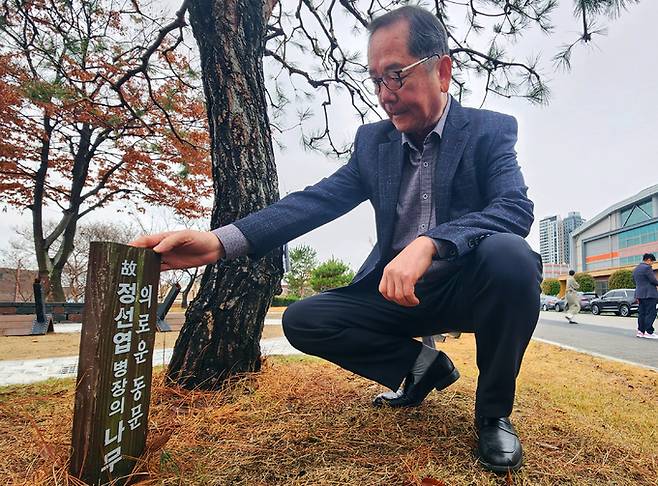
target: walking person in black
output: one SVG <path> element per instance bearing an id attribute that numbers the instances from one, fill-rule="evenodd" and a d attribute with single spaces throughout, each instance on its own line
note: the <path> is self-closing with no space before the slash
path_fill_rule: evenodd
<path id="1" fill-rule="evenodd" d="M 633 270 L 633 278 L 636 285 L 635 294 L 635 298 L 639 300 L 638 319 L 638 329 L 636 334 L 637 338 L 658 339 L 658 335 L 655 334 L 653 324 L 656 317 L 656 305 L 658 302 L 658 281 L 655 276 L 653 270 L 652 265 L 656 260 L 655 254 L 650 253 L 645 253 L 642 258 L 642 262 Z"/>

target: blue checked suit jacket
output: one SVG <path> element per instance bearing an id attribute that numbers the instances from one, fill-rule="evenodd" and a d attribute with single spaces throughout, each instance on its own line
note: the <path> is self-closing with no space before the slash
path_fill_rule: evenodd
<path id="1" fill-rule="evenodd" d="M 513 117 L 490 111 L 466 108 L 453 100 L 446 121 L 436 165 L 433 195 L 436 207 L 436 227 L 426 232 L 426 236 L 451 242 L 457 250 L 457 259 L 467 255 L 485 238 L 495 233 L 512 233 L 526 237 L 533 221 L 533 204 L 527 197 L 527 188 L 516 159 L 517 122 Z M 405 157 L 400 134 L 389 120 L 361 126 L 356 133 L 351 160 L 332 175 L 305 189 L 288 195 L 273 205 L 234 222 L 250 243 L 251 256 L 259 257 L 293 239 L 346 213 L 365 200 L 369 200 L 374 208 L 376 220 L 377 243 L 355 277 L 354 284 L 379 266 L 383 266 L 394 257 L 391 248 L 402 169 Z"/>

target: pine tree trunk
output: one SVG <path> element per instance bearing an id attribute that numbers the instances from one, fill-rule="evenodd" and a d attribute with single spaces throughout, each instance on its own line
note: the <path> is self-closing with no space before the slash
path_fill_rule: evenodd
<path id="1" fill-rule="evenodd" d="M 266 24 L 271 2 L 259 0 L 192 0 L 189 10 L 190 22 L 199 47 L 211 138 L 215 198 L 212 217 L 212 228 L 222 226 L 275 202 L 278 198 L 278 185 L 270 136 L 262 62 Z M 199 292 L 187 310 L 185 324 L 177 341 L 168 371 L 169 382 L 188 388 L 218 389 L 231 374 L 260 370 L 260 340 L 264 319 L 273 296 L 279 290 L 282 271 L 281 251 L 277 250 L 256 262 L 246 257 L 207 266 L 202 279 Z"/>

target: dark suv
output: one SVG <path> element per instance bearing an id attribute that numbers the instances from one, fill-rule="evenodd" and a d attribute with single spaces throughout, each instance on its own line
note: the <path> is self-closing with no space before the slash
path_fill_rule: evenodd
<path id="1" fill-rule="evenodd" d="M 634 296 L 635 289 L 616 289 L 608 292 L 600 298 L 591 300 L 591 310 L 592 314 L 597 315 L 603 312 L 612 312 L 623 317 L 627 317 L 632 313 L 638 311 L 638 303 Z"/>

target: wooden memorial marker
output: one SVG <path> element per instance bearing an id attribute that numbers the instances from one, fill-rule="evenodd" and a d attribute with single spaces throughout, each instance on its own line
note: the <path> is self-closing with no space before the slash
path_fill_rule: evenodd
<path id="1" fill-rule="evenodd" d="M 74 412 L 70 474 L 92 485 L 108 483 L 123 484 L 131 472 L 145 447 L 148 423 L 157 304 L 160 258 L 154 251 L 115 243 L 92 242 L 90 246 Z"/>

